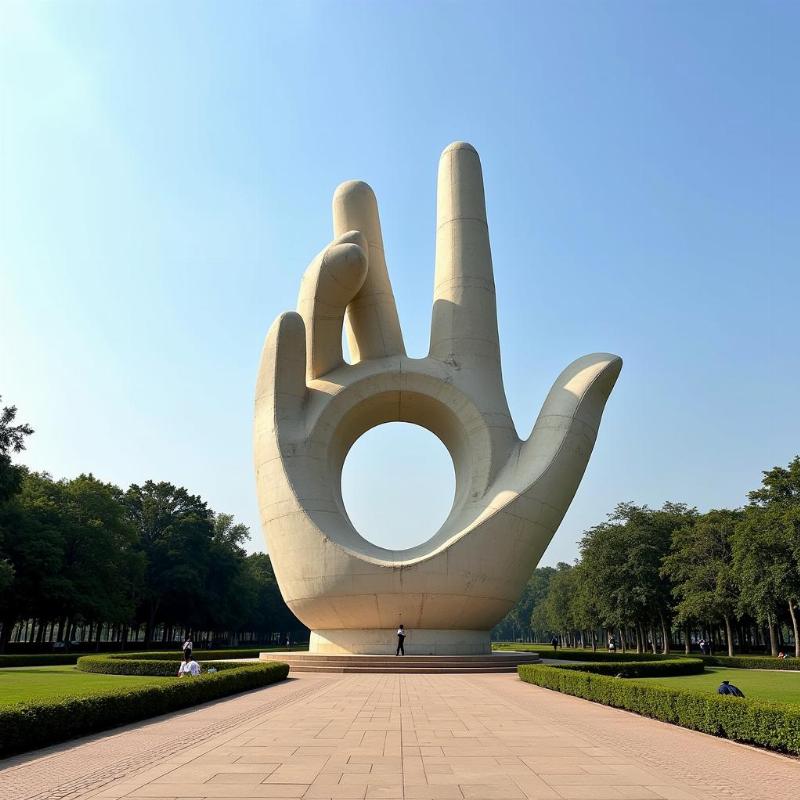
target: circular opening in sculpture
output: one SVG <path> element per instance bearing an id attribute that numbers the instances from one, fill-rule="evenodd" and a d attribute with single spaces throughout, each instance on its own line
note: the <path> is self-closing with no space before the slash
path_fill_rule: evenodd
<path id="1" fill-rule="evenodd" d="M 358 532 L 373 545 L 393 550 L 404 550 L 423 543 L 432 537 L 449 515 L 454 500 L 456 483 L 453 462 L 447 449 L 435 435 L 420 426 L 399 422 L 391 422 L 372 428 L 357 440 L 347 455 L 342 472 L 342 498 L 351 522 Z"/>

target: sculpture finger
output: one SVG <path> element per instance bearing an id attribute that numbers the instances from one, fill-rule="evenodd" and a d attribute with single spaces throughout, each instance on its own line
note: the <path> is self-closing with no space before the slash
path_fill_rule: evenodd
<path id="1" fill-rule="evenodd" d="M 304 275 L 298 300 L 298 311 L 305 322 L 307 354 L 306 376 L 308 380 L 313 380 L 343 365 L 342 334 L 345 309 L 363 285 L 367 273 L 366 238 L 358 231 L 349 231 L 338 238 L 314 259 Z"/>
<path id="2" fill-rule="evenodd" d="M 566 511 L 582 478 L 593 448 L 605 406 L 622 367 L 622 360 L 617 356 L 605 353 L 596 353 L 579 358 L 567 367 L 556 380 L 545 401 L 529 438 L 521 445 L 518 460 L 515 468 L 519 491 L 538 499 L 555 513 L 558 523 Z"/>
<path id="3" fill-rule="evenodd" d="M 358 230 L 366 236 L 368 251 L 368 272 L 362 286 L 347 308 L 347 335 L 351 356 L 354 362 L 366 359 L 406 354 L 394 297 L 386 265 L 377 202 L 373 191 L 366 183 L 359 181 L 350 181 L 340 185 L 334 194 L 333 203 L 334 234 L 338 236 L 345 231 Z"/>
<path id="4" fill-rule="evenodd" d="M 478 152 L 466 142 L 455 142 L 447 147 L 441 155 L 438 174 L 436 250 L 434 296 L 430 349 L 430 356 L 447 361 L 476 361 L 500 375 L 500 358 L 495 289 L 487 223 L 482 172 Z"/>
<path id="5" fill-rule="evenodd" d="M 300 419 L 302 406 L 307 390 L 305 381 L 306 361 L 305 327 L 301 316 L 294 312 L 286 312 L 277 318 L 269 330 L 262 351 L 255 397 L 255 434 L 256 460 L 258 464 L 260 448 L 265 442 L 265 437 L 269 438 L 281 422 L 292 422 Z"/>

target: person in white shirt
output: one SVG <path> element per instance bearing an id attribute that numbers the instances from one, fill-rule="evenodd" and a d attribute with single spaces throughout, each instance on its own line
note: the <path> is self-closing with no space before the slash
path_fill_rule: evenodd
<path id="1" fill-rule="evenodd" d="M 397 645 L 396 656 L 404 655 L 404 640 L 406 636 L 406 633 L 404 629 L 404 625 L 400 623 L 397 633 Z"/>
<path id="2" fill-rule="evenodd" d="M 199 676 L 201 672 L 200 665 L 190 657 L 184 659 L 179 668 L 178 673 L 178 677 L 189 676 Z"/>
<path id="3" fill-rule="evenodd" d="M 188 637 L 187 640 L 183 643 L 182 647 L 186 660 L 190 660 L 192 656 L 193 644 L 192 640 Z"/>

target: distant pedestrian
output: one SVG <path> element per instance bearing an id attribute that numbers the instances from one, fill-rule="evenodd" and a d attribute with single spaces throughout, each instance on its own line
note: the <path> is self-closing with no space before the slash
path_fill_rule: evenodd
<path id="1" fill-rule="evenodd" d="M 608 640 L 608 648 L 609 652 L 615 652 L 616 648 L 616 646 L 614 638 L 613 637 Z"/>
<path id="2" fill-rule="evenodd" d="M 554 635 L 551 641 L 551 644 L 553 648 L 554 652 L 557 651 L 558 645 L 558 638 Z"/>
<path id="3" fill-rule="evenodd" d="M 191 638 L 187 638 L 187 640 L 183 643 L 182 648 L 185 658 L 187 661 L 192 659 L 193 643 Z"/>
<path id="4" fill-rule="evenodd" d="M 739 688 L 725 680 L 723 680 L 717 690 L 718 694 L 725 695 L 730 695 L 744 698 L 744 694 Z"/>
<path id="5" fill-rule="evenodd" d="M 705 639 L 701 639 L 699 643 L 699 647 L 702 655 L 706 655 L 706 644 Z"/>
<path id="6" fill-rule="evenodd" d="M 397 643 L 396 656 L 404 655 L 404 640 L 406 637 L 406 633 L 404 629 L 404 625 L 400 623 L 397 633 Z"/>
<path id="7" fill-rule="evenodd" d="M 200 675 L 201 671 L 200 665 L 190 657 L 185 656 L 183 661 L 180 666 L 178 672 L 178 677 L 182 677 L 187 676 L 191 677 Z"/>

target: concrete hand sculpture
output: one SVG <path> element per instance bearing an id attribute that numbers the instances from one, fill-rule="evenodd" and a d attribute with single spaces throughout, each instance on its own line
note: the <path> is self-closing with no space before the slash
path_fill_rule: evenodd
<path id="1" fill-rule="evenodd" d="M 312 632 L 311 651 L 321 653 L 393 653 L 393 633 L 401 621 L 410 632 L 405 648 L 411 653 L 488 653 L 490 629 L 513 607 L 568 508 L 588 463 L 606 402 L 621 368 L 621 358 L 605 353 L 587 355 L 571 363 L 555 381 L 528 439 L 521 441 L 511 420 L 502 381 L 494 284 L 480 160 L 472 145 L 457 142 L 444 149 L 439 166 L 434 298 L 429 356 L 421 359 L 407 358 L 386 265 L 376 199 L 368 184 L 350 181 L 339 186 L 333 198 L 334 240 L 311 263 L 302 279 L 297 312 L 283 313 L 270 328 L 263 350 L 256 393 L 255 461 L 262 522 L 275 573 L 286 603 Z M 393 420 L 422 425 L 440 438 L 452 456 L 457 482 L 452 512 L 437 533 L 423 545 L 404 550 L 388 550 L 367 542 L 350 523 L 341 495 L 341 469 L 350 447 L 367 430 Z M 344 322 L 353 364 L 344 363 L 341 341 Z"/>

